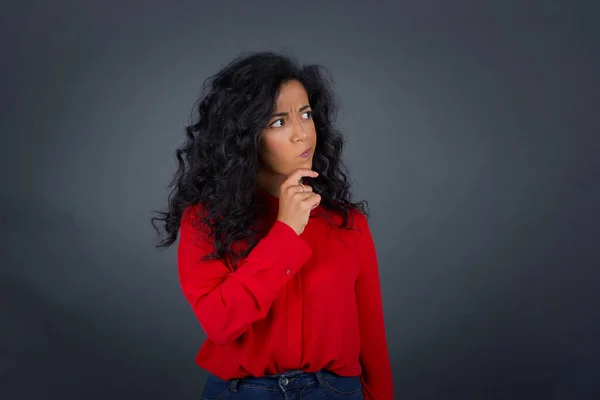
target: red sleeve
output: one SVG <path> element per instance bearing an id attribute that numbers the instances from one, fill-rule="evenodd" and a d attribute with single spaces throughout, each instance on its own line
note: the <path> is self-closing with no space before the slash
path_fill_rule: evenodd
<path id="1" fill-rule="evenodd" d="M 222 260 L 201 261 L 202 257 L 214 250 L 212 239 L 203 230 L 197 230 L 192 227 L 191 218 L 186 218 L 191 208 L 182 218 L 178 248 L 178 270 L 181 287 L 207 337 L 217 344 L 223 345 L 232 342 L 246 331 L 253 322 L 265 317 L 280 290 L 308 260 L 312 254 L 312 250 L 290 226 L 277 220 L 263 239 L 257 244 L 235 272 L 231 272 Z"/>
<path id="2" fill-rule="evenodd" d="M 362 221 L 360 251 L 360 268 L 355 287 L 358 311 L 361 348 L 360 352 L 361 376 L 365 400 L 393 400 L 393 382 L 386 338 L 378 265 L 375 247 L 368 222 L 363 214 Z"/>

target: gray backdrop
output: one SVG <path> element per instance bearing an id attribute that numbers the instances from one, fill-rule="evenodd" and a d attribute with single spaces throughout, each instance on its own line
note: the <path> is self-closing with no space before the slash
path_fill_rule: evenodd
<path id="1" fill-rule="evenodd" d="M 600 320 L 599 181 L 600 164 L 597 6 L 566 1 L 465 1 L 333 2 L 65 1 L 18 1 L 6 3 L 0 12 L 2 39 L 2 151 L 0 318 L 0 397 L 4 399 L 199 399 L 206 375 L 193 361 L 204 336 L 178 285 L 175 247 L 160 253 L 153 249 L 156 237 L 149 223 L 150 212 L 166 206 L 167 185 L 175 169 L 173 151 L 184 139 L 183 130 L 204 79 L 243 50 L 288 50 L 302 61 L 321 63 L 331 68 L 342 104 L 339 123 L 348 140 L 344 155 L 354 183 L 355 198 L 370 201 L 373 233 L 379 255 L 389 344 L 398 399 L 586 399 L 598 394 Z"/>

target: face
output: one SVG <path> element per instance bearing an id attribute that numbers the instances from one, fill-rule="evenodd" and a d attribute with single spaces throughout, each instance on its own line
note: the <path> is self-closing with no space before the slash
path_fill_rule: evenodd
<path id="1" fill-rule="evenodd" d="M 312 112 L 308 100 L 308 95 L 302 84 L 294 80 L 283 84 L 277 97 L 275 111 L 264 130 L 262 136 L 262 144 L 260 149 L 259 158 L 261 165 L 259 169 L 261 174 L 271 176 L 280 181 L 299 168 L 311 168 L 314 151 L 316 144 L 316 131 L 312 116 Z M 299 156 L 309 147 L 313 148 L 307 158 Z"/>

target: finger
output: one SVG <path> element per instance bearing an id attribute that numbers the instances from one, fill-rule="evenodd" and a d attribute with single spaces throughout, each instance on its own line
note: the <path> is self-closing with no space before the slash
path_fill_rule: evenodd
<path id="1" fill-rule="evenodd" d="M 301 203 L 304 202 L 308 201 L 314 194 L 312 193 L 303 193 L 301 192 L 296 194 L 300 200 Z"/>
<path id="2" fill-rule="evenodd" d="M 301 185 L 297 184 L 292 186 L 288 186 L 287 188 L 282 188 L 281 191 L 283 193 L 287 192 L 289 195 L 293 195 L 297 193 L 308 192 L 306 193 L 311 193 L 313 192 L 313 188 L 311 186 L 307 185 L 303 185 L 304 189 Z"/>
<path id="3" fill-rule="evenodd" d="M 319 176 L 317 172 L 310 169 L 301 168 L 294 171 L 286 180 L 284 184 L 285 185 L 287 186 L 297 184 L 301 181 L 303 177 L 314 177 Z"/>
<path id="4" fill-rule="evenodd" d="M 310 192 L 311 193 L 308 192 L 304 193 L 300 192 L 295 194 L 295 196 L 299 199 L 299 203 L 300 203 L 310 209 L 310 208 L 314 208 L 314 206 L 312 201 L 311 199 L 317 194 Z"/>
<path id="5" fill-rule="evenodd" d="M 306 198 L 304 198 L 303 202 L 307 203 L 310 209 L 314 209 L 315 208 L 319 205 L 321 200 L 321 196 L 318 194 L 314 193 L 310 193 Z"/>

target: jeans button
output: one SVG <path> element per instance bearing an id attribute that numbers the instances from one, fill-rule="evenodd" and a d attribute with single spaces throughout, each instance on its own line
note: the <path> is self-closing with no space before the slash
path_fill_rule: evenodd
<path id="1" fill-rule="evenodd" d="M 286 385 L 290 382 L 289 381 L 287 378 L 283 378 L 281 381 L 281 384 L 285 386 Z"/>

